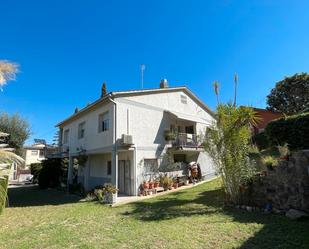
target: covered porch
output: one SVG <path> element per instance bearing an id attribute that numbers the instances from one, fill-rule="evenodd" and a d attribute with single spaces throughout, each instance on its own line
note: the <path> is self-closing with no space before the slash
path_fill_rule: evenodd
<path id="1" fill-rule="evenodd" d="M 78 165 L 78 155 L 69 155 L 68 177 L 67 182 L 68 182 L 68 186 L 74 182 L 80 183 L 87 192 L 98 186 L 108 183 L 112 183 L 119 190 L 118 194 L 124 196 L 129 196 L 136 195 L 135 178 L 135 171 L 134 150 L 130 150 L 120 150 L 116 153 L 112 151 L 90 153 L 85 153 L 86 161 L 84 165 Z"/>

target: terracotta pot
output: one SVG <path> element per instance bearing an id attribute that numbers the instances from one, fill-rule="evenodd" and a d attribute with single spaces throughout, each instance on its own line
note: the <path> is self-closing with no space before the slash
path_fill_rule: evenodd
<path id="1" fill-rule="evenodd" d="M 149 187 L 149 186 L 148 182 L 144 182 L 143 184 L 143 188 L 146 189 L 150 188 Z"/>
<path id="2" fill-rule="evenodd" d="M 176 182 L 177 183 L 173 183 L 173 186 L 175 189 L 178 188 L 178 183 Z"/>
<path id="3" fill-rule="evenodd" d="M 158 188 L 160 184 L 159 182 L 154 182 L 154 188 Z"/>
<path id="4" fill-rule="evenodd" d="M 153 182 L 149 182 L 148 186 L 149 184 L 149 189 L 153 189 L 154 185 L 154 183 Z"/>

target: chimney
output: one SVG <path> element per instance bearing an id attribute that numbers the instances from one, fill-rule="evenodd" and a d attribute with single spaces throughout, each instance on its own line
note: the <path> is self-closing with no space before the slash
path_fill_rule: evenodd
<path id="1" fill-rule="evenodd" d="M 107 83 L 103 82 L 101 90 L 101 97 L 104 97 L 107 93 L 106 88 L 106 84 Z"/>
<path id="2" fill-rule="evenodd" d="M 168 88 L 168 83 L 167 79 L 161 79 L 160 84 L 160 88 Z"/>

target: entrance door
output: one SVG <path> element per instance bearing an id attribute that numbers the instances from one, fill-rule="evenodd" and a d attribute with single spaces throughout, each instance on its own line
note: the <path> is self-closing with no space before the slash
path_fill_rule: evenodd
<path id="1" fill-rule="evenodd" d="M 130 166 L 130 161 L 128 160 L 119 160 L 118 163 L 118 183 L 119 193 L 130 195 L 131 195 L 131 185 Z"/>

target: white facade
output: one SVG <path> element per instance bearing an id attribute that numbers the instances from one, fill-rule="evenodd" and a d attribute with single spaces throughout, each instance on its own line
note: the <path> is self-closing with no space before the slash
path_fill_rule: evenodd
<path id="1" fill-rule="evenodd" d="M 201 147 L 172 144 L 164 139 L 167 130 L 175 130 L 187 141 L 201 139 L 207 127 L 215 121 L 213 115 L 206 105 L 202 102 L 189 90 L 185 86 L 175 88 L 162 88 L 158 89 L 110 93 L 62 122 L 58 125 L 62 134 L 60 138 L 63 155 L 70 157 L 71 167 L 69 171 L 69 180 L 71 182 L 73 157 L 77 156 L 82 153 L 88 155 L 86 166 L 78 168 L 78 181 L 82 183 L 86 189 L 90 189 L 97 185 L 101 185 L 107 182 L 112 182 L 125 194 L 138 195 L 138 189 L 142 181 L 149 176 L 146 165 L 151 162 L 159 168 L 166 164 L 167 154 L 175 160 L 175 154 L 187 162 L 197 161 L 201 164 L 202 173 L 206 178 L 215 175 L 210 159 Z M 132 137 L 133 143 L 123 144 L 122 135 L 128 135 Z M 109 117 L 102 126 L 102 117 Z M 108 126 L 107 130 L 101 131 L 103 126 Z"/>

